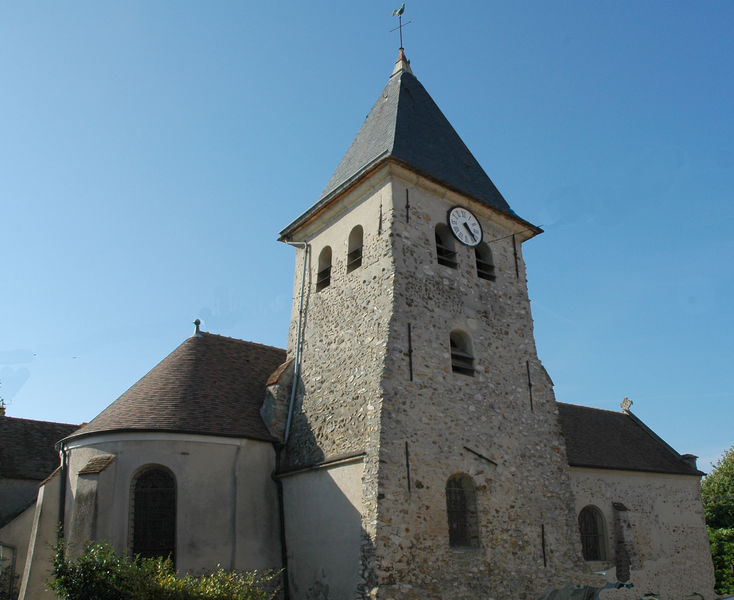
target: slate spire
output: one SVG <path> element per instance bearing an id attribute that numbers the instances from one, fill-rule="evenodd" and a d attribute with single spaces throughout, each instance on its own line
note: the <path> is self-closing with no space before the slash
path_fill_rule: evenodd
<path id="1" fill-rule="evenodd" d="M 412 72 L 410 63 L 401 48 L 389 81 L 368 115 L 354 140 L 324 190 L 319 203 L 323 202 L 379 162 L 392 158 L 425 176 L 514 217 L 515 214 L 428 93 Z"/>

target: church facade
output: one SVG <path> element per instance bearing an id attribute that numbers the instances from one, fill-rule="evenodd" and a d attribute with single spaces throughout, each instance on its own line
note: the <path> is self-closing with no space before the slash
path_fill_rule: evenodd
<path id="1" fill-rule="evenodd" d="M 48 525 L 63 519 L 68 544 L 77 548 L 86 540 L 106 540 L 120 550 L 150 555 L 171 554 L 181 571 L 199 571 L 220 564 L 230 569 L 284 568 L 284 594 L 293 600 L 541 598 L 713 598 L 713 573 L 694 457 L 678 454 L 624 406 L 621 413 L 556 403 L 552 382 L 537 355 L 521 245 L 542 231 L 513 211 L 412 72 L 402 49 L 388 82 L 317 203 L 282 231 L 279 239 L 295 247 L 294 302 L 286 351 L 196 330 L 192 336 L 97 417 L 61 441 L 62 464 L 24 515 L 29 524 L 21 597 L 42 598 L 43 543 L 54 536 Z M 10 523 L 0 528 L 0 543 L 10 536 Z"/>

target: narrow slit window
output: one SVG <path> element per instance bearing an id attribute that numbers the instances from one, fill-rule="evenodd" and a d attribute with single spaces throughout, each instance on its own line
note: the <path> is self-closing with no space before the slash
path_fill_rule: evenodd
<path id="1" fill-rule="evenodd" d="M 360 225 L 354 227 L 350 233 L 348 243 L 347 268 L 347 272 L 350 272 L 358 268 L 362 265 L 363 247 L 363 229 Z"/>
<path id="2" fill-rule="evenodd" d="M 451 363 L 453 372 L 469 376 L 474 376 L 474 359 L 471 346 L 471 341 L 468 335 L 461 331 L 456 330 L 451 332 L 450 337 Z"/>
<path id="3" fill-rule="evenodd" d="M 479 534 L 476 498 L 476 487 L 472 478 L 465 474 L 457 474 L 449 478 L 446 485 L 446 501 L 449 536 L 449 543 L 451 547 L 464 547 L 475 548 L 479 547 Z"/>
<path id="4" fill-rule="evenodd" d="M 331 282 L 332 252 L 330 247 L 326 245 L 319 254 L 318 264 L 318 268 L 316 280 L 316 292 L 320 291 L 329 286 Z"/>
<path id="5" fill-rule="evenodd" d="M 495 268 L 493 262 L 492 253 L 487 243 L 483 242 L 475 248 L 477 276 L 480 278 L 492 281 L 496 279 L 495 272 Z"/>
<path id="6" fill-rule="evenodd" d="M 603 514 L 596 506 L 588 506 L 583 508 L 579 514 L 578 520 L 581 539 L 583 559 L 587 561 L 598 561 L 605 560 L 606 556 L 604 540 L 605 531 Z"/>
<path id="7" fill-rule="evenodd" d="M 170 557 L 175 565 L 176 553 L 176 484 L 172 473 L 163 466 L 154 466 L 144 470 L 135 478 L 132 488 L 133 493 L 132 512 L 132 553 L 146 558 L 163 557 Z"/>
<path id="8" fill-rule="evenodd" d="M 437 258 L 438 264 L 456 269 L 457 267 L 457 254 L 455 249 L 455 245 L 453 237 L 448 227 L 444 224 L 438 224 L 435 229 L 435 238 Z"/>

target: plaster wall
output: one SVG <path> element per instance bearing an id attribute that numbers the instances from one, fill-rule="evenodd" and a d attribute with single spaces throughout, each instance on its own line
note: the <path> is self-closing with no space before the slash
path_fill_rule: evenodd
<path id="1" fill-rule="evenodd" d="M 59 520 L 59 502 L 62 477 L 57 473 L 39 488 L 36 504 L 33 508 L 33 514 L 19 594 L 19 600 L 55 600 L 57 595 L 47 590 L 45 583 L 51 575 L 53 554 L 52 544 L 56 543 L 57 535 L 57 527 Z"/>
<path id="2" fill-rule="evenodd" d="M 608 560 L 602 563 L 588 563 L 590 569 L 606 571 L 607 581 L 618 581 L 615 566 L 615 521 L 621 522 L 626 547 L 631 560 L 630 582 L 634 584 L 633 589 L 602 593 L 602 598 L 621 598 L 636 599 L 649 592 L 658 593 L 659 597 L 672 600 L 683 599 L 694 593 L 700 593 L 705 599 L 713 598 L 714 574 L 700 493 L 700 479 L 695 476 L 688 476 L 572 467 L 571 477 L 576 515 L 587 505 L 596 506 L 603 514 L 606 527 L 606 548 Z M 627 511 L 616 511 L 612 502 L 623 504 Z"/>
<path id="3" fill-rule="evenodd" d="M 148 465 L 161 465 L 171 470 L 176 481 L 177 497 L 176 565 L 178 570 L 197 572 L 221 565 L 229 569 L 252 569 L 281 568 L 277 494 L 270 476 L 275 466 L 272 444 L 250 440 L 168 434 L 141 433 L 117 434 L 113 433 L 75 441 L 70 444 L 68 493 L 66 499 L 67 536 L 78 543 L 89 537 L 97 541 L 107 541 L 119 551 L 131 551 L 131 484 L 137 472 Z M 77 475 L 93 456 L 112 453 L 116 459 L 98 475 Z M 83 519 L 75 518 L 75 504 L 83 500 L 93 512 Z M 89 499 L 90 489 L 94 489 L 94 500 Z"/>
<path id="4" fill-rule="evenodd" d="M 358 593 L 361 571 L 360 557 L 362 537 L 362 514 L 361 509 L 363 464 L 361 460 L 355 463 L 306 471 L 283 477 L 283 482 L 290 589 L 293 598 L 351 599 Z"/>
<path id="5" fill-rule="evenodd" d="M 4 523 L 34 502 L 37 496 L 40 480 L 19 479 L 7 478 L 0 478 L 0 524 Z"/>
<path id="6" fill-rule="evenodd" d="M 13 519 L 0 529 L 0 544 L 12 546 L 15 548 L 15 574 L 20 578 L 23 571 L 26 559 L 29 542 L 29 536 L 32 528 L 35 511 L 35 503 Z M 10 565 L 3 564 L 3 568 Z"/>

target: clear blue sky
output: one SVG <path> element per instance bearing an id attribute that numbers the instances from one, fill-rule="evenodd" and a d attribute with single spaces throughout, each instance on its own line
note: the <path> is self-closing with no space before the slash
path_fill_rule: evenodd
<path id="1" fill-rule="evenodd" d="M 79 423 L 94 417 L 189 335 L 197 316 L 211 332 L 284 347 L 292 298 L 293 250 L 276 242 L 277 231 L 314 203 L 390 75 L 399 44 L 391 15 L 399 0 L 364 2 L 45 2 L 0 4 L 0 313 L 0 390 L 11 416 Z M 516 212 L 547 232 L 524 245 L 539 354 L 556 385 L 557 400 L 617 410 L 624 395 L 634 400 L 633 411 L 677 449 L 699 455 L 704 468 L 734 442 L 733 400 L 734 265 L 734 2 L 461 2 L 407 2 L 404 46 L 415 72 Z"/>

